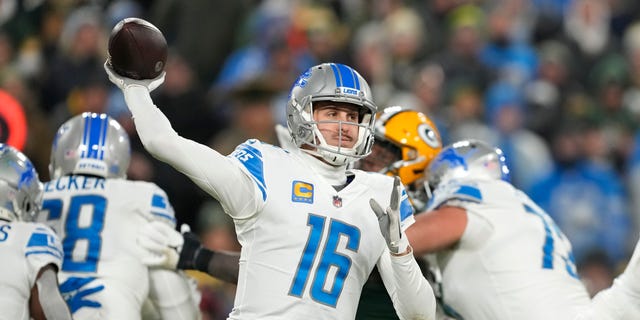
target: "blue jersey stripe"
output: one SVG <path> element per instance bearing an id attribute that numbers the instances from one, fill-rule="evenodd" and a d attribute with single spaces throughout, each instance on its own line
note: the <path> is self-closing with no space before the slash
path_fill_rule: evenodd
<path id="1" fill-rule="evenodd" d="M 413 215 L 414 211 L 413 207 L 407 195 L 405 190 L 403 190 L 401 199 L 404 199 L 401 201 L 400 208 L 400 220 L 403 221 L 407 218 Z"/>
<path id="2" fill-rule="evenodd" d="M 249 172 L 260 190 L 262 194 L 263 201 L 266 200 L 266 184 L 264 178 L 264 171 L 263 160 L 261 152 L 257 149 L 246 143 L 242 143 L 244 144 L 239 145 L 232 155 L 242 163 Z"/>
<path id="3" fill-rule="evenodd" d="M 30 238 L 27 244 L 27 247 L 49 246 L 50 243 L 54 242 L 53 239 L 49 239 L 49 237 L 53 238 L 53 236 L 49 234 L 43 233 L 33 233 Z"/>
<path id="4" fill-rule="evenodd" d="M 158 194 L 154 194 L 152 198 L 152 201 L 151 206 L 155 208 L 166 209 L 167 207 L 167 199 L 163 196 Z"/>
<path id="5" fill-rule="evenodd" d="M 35 254 L 45 254 L 53 256 L 61 260 L 62 260 L 63 256 L 64 255 L 60 252 L 56 250 L 50 251 L 52 250 L 48 250 L 44 249 L 46 250 L 32 250 L 28 251 L 25 253 L 25 257 L 28 256 Z"/>
<path id="6" fill-rule="evenodd" d="M 29 239 L 26 246 L 26 250 L 29 252 L 33 251 L 46 250 L 52 250 L 57 253 L 62 258 L 63 253 L 56 245 L 56 240 L 52 234 L 46 233 L 33 233 Z"/>
<path id="7" fill-rule="evenodd" d="M 526 212 L 538 216 L 542 221 L 544 226 L 545 232 L 545 240 L 543 246 L 543 256 L 542 267 L 546 269 L 553 269 L 553 262 L 554 240 L 552 232 L 549 224 L 546 220 L 544 215 L 535 210 L 528 205 L 524 204 L 524 208 Z"/>
<path id="8" fill-rule="evenodd" d="M 176 222 L 176 218 L 171 215 L 165 214 L 167 213 L 156 212 L 152 211 L 151 213 L 156 216 L 166 219 L 174 223 Z"/>
<path id="9" fill-rule="evenodd" d="M 473 200 L 479 202 L 483 201 L 482 200 L 482 195 L 479 189 L 478 188 L 466 185 L 461 185 L 458 190 L 457 190 L 453 193 L 457 195 L 461 195 L 465 196 L 465 199 L 469 200 Z"/>

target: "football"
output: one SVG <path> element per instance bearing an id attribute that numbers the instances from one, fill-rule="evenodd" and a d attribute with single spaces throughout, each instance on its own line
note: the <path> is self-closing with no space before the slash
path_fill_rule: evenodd
<path id="1" fill-rule="evenodd" d="M 153 79 L 159 76 L 163 71 L 166 63 L 168 47 L 165 37 L 159 29 L 148 21 L 138 18 L 125 18 L 116 24 L 113 29 L 109 38 L 108 46 L 109 62 L 116 73 L 129 78 L 138 80 L 147 79 Z"/>

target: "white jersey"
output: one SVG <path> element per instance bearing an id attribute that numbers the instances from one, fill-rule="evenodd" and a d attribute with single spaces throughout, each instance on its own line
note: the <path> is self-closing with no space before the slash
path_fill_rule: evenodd
<path id="1" fill-rule="evenodd" d="M 37 276 L 40 270 L 47 265 L 51 264 L 59 268 L 62 262 L 62 246 L 59 239 L 51 229 L 41 224 L 21 222 L 8 222 L 0 221 L 0 256 L 3 260 L 0 264 L 0 319 L 13 320 L 30 320 L 29 307 L 29 301 L 31 294 L 31 289 L 35 286 Z"/>
<path id="2" fill-rule="evenodd" d="M 454 248 L 437 254 L 437 261 L 442 273 L 441 293 L 446 309 L 464 319 L 484 319 L 488 320 L 511 319 L 525 320 L 554 319 L 564 320 L 572 319 L 591 302 L 583 285 L 578 278 L 570 243 L 550 217 L 523 193 L 504 181 L 496 180 L 485 181 L 455 180 L 443 185 L 435 191 L 429 210 L 445 204 L 466 208 L 468 222 L 462 238 Z"/>
<path id="3" fill-rule="evenodd" d="M 224 156 L 209 147 L 179 136 L 172 128 L 167 118 L 154 106 L 147 89 L 139 86 L 128 86 L 124 91 L 126 102 L 133 115 L 139 136 L 146 149 L 156 158 L 171 165 L 220 202 L 225 210 L 234 220 L 239 241 L 242 245 L 239 276 L 234 307 L 229 319 L 354 319 L 362 288 L 373 267 L 377 265 L 397 311 L 405 318 L 416 316 L 431 319 L 435 313 L 435 300 L 431 289 L 411 254 L 393 258 L 389 253 L 375 214 L 368 204 L 373 197 L 384 207 L 388 207 L 394 179 L 383 175 L 354 171 L 354 179 L 342 191 L 336 191 L 329 181 L 347 178 L 345 168 L 330 166 L 298 149 L 289 151 L 254 140 L 242 144 L 229 156 Z M 403 190 L 401 222 L 405 228 L 414 221 L 411 207 Z"/>
<path id="4" fill-rule="evenodd" d="M 52 227 L 62 239 L 64 258 L 59 276 L 60 282 L 60 290 L 68 304 L 74 319 L 140 319 L 141 308 L 149 293 L 149 272 L 147 267 L 142 263 L 136 250 L 136 237 L 141 226 L 152 220 L 162 220 L 175 226 L 173 210 L 164 191 L 152 183 L 119 179 L 106 179 L 89 176 L 71 175 L 45 183 L 43 210 L 37 219 Z"/>
<path id="5" fill-rule="evenodd" d="M 390 177 L 354 170 L 354 180 L 341 191 L 336 191 L 324 178 L 313 171 L 298 154 L 252 140 L 239 146 L 230 157 L 250 176 L 259 188 L 264 205 L 253 214 L 236 220 L 236 232 L 243 249 L 240 258 L 240 275 L 234 310 L 230 318 L 265 319 L 286 314 L 287 318 L 296 319 L 308 318 L 339 319 L 350 319 L 354 318 L 362 287 L 375 265 L 385 252 L 386 244 L 381 234 L 376 216 L 369 207 L 369 199 L 374 198 L 383 202 L 383 206 L 387 206 L 393 182 Z M 412 210 L 405 194 L 402 224 L 405 228 L 413 221 Z"/>

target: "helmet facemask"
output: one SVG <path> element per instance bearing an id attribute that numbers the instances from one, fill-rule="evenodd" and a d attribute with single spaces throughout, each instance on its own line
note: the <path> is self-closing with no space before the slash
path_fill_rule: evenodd
<path id="1" fill-rule="evenodd" d="M 294 141 L 303 151 L 322 158 L 331 165 L 345 165 L 366 156 L 370 153 L 373 142 L 373 127 L 376 108 L 370 99 L 371 94 L 368 86 L 363 78 L 348 66 L 333 64 L 324 64 L 313 68 L 302 74 L 292 89 L 287 106 L 287 124 Z M 338 104 L 345 103 L 358 107 L 359 116 L 358 123 L 339 121 L 317 121 L 314 117 L 314 111 L 320 101 L 330 101 Z M 329 145 L 320 130 L 317 124 L 338 123 L 339 134 L 343 125 L 353 125 L 358 127 L 357 139 L 353 147 L 349 148 Z M 359 88 L 357 89 L 336 85 L 340 83 L 349 84 Z M 355 77 L 348 82 L 342 77 Z"/>

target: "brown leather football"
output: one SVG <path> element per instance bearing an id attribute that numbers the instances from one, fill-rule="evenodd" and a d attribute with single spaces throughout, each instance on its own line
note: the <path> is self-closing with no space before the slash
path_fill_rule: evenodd
<path id="1" fill-rule="evenodd" d="M 166 63 L 168 47 L 165 37 L 159 29 L 149 22 L 139 18 L 125 18 L 116 24 L 112 30 L 108 44 L 109 62 L 117 74 L 137 80 L 146 79 L 153 79 L 159 76 L 164 69 Z"/>

